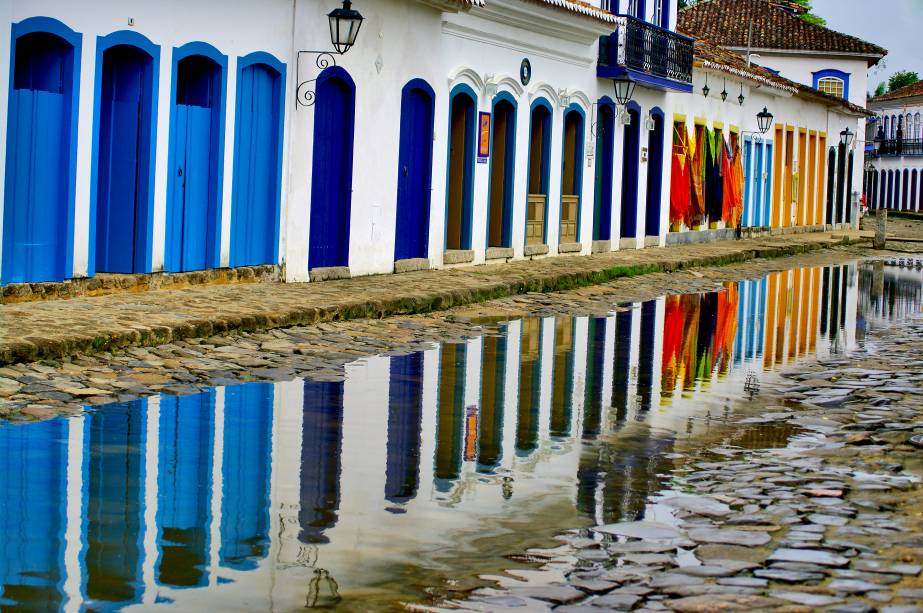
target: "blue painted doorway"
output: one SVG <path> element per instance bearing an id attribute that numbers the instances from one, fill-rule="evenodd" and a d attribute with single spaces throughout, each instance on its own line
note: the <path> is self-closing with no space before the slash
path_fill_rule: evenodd
<path id="1" fill-rule="evenodd" d="M 517 108 L 514 98 L 505 92 L 494 100 L 492 116 L 492 134 L 490 168 L 490 183 L 488 207 L 488 247 L 510 247 L 512 243 L 512 214 L 515 174 L 516 136 L 516 112 Z"/>
<path id="2" fill-rule="evenodd" d="M 656 109 L 651 113 L 655 128 L 649 134 L 649 146 L 645 220 L 645 235 L 654 237 L 660 235 L 661 209 L 663 186 L 663 166 L 665 131 L 664 126 L 664 115 Z"/>
<path id="3" fill-rule="evenodd" d="M 630 124 L 625 126 L 624 134 L 622 192 L 621 201 L 620 238 L 635 238 L 637 234 L 637 217 L 639 165 L 640 131 L 640 107 L 629 107 L 628 112 L 630 119 Z"/>
<path id="4" fill-rule="evenodd" d="M 472 212 L 476 122 L 475 111 L 476 105 L 474 93 L 464 85 L 453 93 L 450 104 L 450 128 L 448 174 L 445 246 L 446 250 L 463 250 L 471 248 L 471 216 Z"/>
<path id="5" fill-rule="evenodd" d="M 103 54 L 97 141 L 96 226 L 96 271 L 115 273 L 139 273 L 147 271 L 151 230 L 148 213 L 152 196 L 150 179 L 153 162 L 151 154 L 154 70 L 152 56 L 137 47 L 126 45 L 117 45 L 106 50 Z"/>
<path id="6" fill-rule="evenodd" d="M 423 80 L 412 80 L 402 90 L 399 161 L 398 172 L 396 229 L 394 260 L 398 260 L 427 257 L 428 249 L 433 153 L 434 103 L 435 96 L 431 87 Z"/>
<path id="7" fill-rule="evenodd" d="M 166 257 L 167 270 L 176 272 L 218 267 L 220 239 L 219 229 L 221 193 L 220 172 L 223 165 L 223 67 L 210 57 L 202 55 L 191 55 L 177 61 L 171 157 L 173 174 L 168 213 Z"/>
<path id="8" fill-rule="evenodd" d="M 248 58 L 241 58 L 239 62 L 234 171 L 234 189 L 232 201 L 230 263 L 231 267 L 275 264 L 278 260 L 278 246 L 281 194 L 282 93 L 283 81 L 279 63 L 271 59 L 276 66 L 261 62 L 256 62 L 241 66 Z"/>
<path id="9" fill-rule="evenodd" d="M 593 240 L 605 241 L 611 239 L 612 188 L 613 182 L 615 121 L 614 106 L 611 101 L 601 101 L 598 106 L 598 118 L 596 138 L 597 154 L 595 173 L 595 187 L 593 233 Z"/>
<path id="10" fill-rule="evenodd" d="M 2 283 L 61 281 L 71 275 L 72 257 L 73 194 L 76 117 L 76 67 L 79 63 L 79 51 L 74 52 L 80 36 L 70 32 L 73 41 L 50 31 L 29 31 L 17 37 L 17 31 L 30 29 L 28 21 L 42 21 L 57 24 L 61 34 L 67 34 L 64 27 L 50 19 L 38 18 L 13 25 L 13 62 L 7 131 L 6 189 L 3 223 Z"/>
<path id="11" fill-rule="evenodd" d="M 309 250 L 308 269 L 348 266 L 354 135 L 355 86 L 350 76 L 341 67 L 326 69 L 318 78 L 317 85 L 314 124 L 313 163 Z"/>

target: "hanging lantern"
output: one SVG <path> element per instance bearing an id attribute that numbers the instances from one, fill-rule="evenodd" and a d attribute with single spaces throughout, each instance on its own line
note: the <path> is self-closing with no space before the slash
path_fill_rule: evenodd
<path id="1" fill-rule="evenodd" d="M 708 97 L 710 90 L 709 86 L 708 85 L 708 75 L 706 72 L 705 77 L 705 84 L 702 90 L 703 95 L 706 99 Z"/>
<path id="2" fill-rule="evenodd" d="M 848 148 L 852 143 L 855 135 L 848 127 L 840 133 L 840 141 L 843 146 Z"/>
<path id="3" fill-rule="evenodd" d="M 632 98 L 635 88 L 635 82 L 630 79 L 624 78 L 614 80 L 616 101 L 621 106 L 625 106 Z"/>
<path id="4" fill-rule="evenodd" d="M 738 101 L 741 106 L 742 106 L 745 100 L 745 97 L 743 93 L 743 84 L 741 84 L 741 89 L 740 94 L 738 97 Z"/>
<path id="5" fill-rule="evenodd" d="M 335 9 L 328 14 L 329 25 L 332 45 L 339 54 L 345 54 L 355 43 L 356 39 L 364 18 L 359 12 L 351 8 L 351 0 L 343 0 L 343 7 Z"/>
<path id="6" fill-rule="evenodd" d="M 768 108 L 764 107 L 763 111 L 757 114 L 758 127 L 761 134 L 766 134 L 770 130 L 772 123 L 774 117 L 772 113 L 768 112 Z"/>

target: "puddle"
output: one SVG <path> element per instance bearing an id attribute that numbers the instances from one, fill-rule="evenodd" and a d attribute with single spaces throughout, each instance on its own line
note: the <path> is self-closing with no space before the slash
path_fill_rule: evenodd
<path id="1" fill-rule="evenodd" d="M 291 611 L 314 607 L 347 610 L 396 610 L 400 601 L 426 599 L 429 586 L 444 592 L 477 586 L 477 576 L 510 567 L 508 554 L 543 545 L 561 528 L 643 517 L 649 497 L 664 489 L 684 450 L 706 439 L 740 447 L 781 447 L 799 431 L 788 426 L 760 424 L 731 430 L 727 416 L 748 410 L 748 402 L 774 370 L 814 356 L 849 351 L 878 326 L 919 311 L 923 302 L 923 272 L 913 266 L 864 263 L 775 273 L 763 279 L 727 284 L 723 292 L 668 297 L 636 304 L 607 317 L 530 318 L 500 323 L 499 332 L 405 356 L 366 358 L 346 366 L 343 382 L 294 381 L 221 387 L 190 397 L 157 397 L 93 409 L 83 416 L 0 428 L 0 609 L 81 611 L 162 607 L 176 610 Z"/>

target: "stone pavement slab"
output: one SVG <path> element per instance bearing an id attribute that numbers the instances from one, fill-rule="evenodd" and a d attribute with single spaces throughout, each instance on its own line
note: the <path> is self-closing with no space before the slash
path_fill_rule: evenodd
<path id="1" fill-rule="evenodd" d="M 546 258 L 490 265 L 375 276 L 306 284 L 260 283 L 237 285 L 214 285 L 0 305 L 0 365 L 105 351 L 130 346 L 154 346 L 180 340 L 236 331 L 252 331 L 356 318 L 378 318 L 400 314 L 423 313 L 528 292 L 549 292 L 596 284 L 627 276 L 741 262 L 757 258 L 781 257 L 867 240 L 865 233 L 839 232 L 789 235 L 638 250 L 625 250 L 588 256 Z"/>

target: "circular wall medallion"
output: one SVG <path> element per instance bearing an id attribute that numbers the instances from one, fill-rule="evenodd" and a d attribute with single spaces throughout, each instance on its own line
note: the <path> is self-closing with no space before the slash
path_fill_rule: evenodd
<path id="1" fill-rule="evenodd" d="M 532 69 L 531 64 L 528 58 L 523 58 L 520 69 L 520 77 L 522 85 L 524 86 L 528 85 L 531 80 L 532 74 Z"/>

